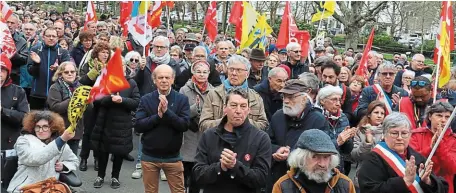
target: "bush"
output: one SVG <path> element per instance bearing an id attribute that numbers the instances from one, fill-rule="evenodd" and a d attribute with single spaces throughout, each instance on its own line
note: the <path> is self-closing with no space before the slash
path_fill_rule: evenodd
<path id="1" fill-rule="evenodd" d="M 345 35 L 343 34 L 339 34 L 335 35 L 333 38 L 332 36 L 332 41 L 334 45 L 339 44 L 345 44 Z"/>

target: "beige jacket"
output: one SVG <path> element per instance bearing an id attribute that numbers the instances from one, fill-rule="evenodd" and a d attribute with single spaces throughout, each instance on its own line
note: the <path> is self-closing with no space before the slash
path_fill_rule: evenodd
<path id="1" fill-rule="evenodd" d="M 211 90 L 210 90 L 206 97 L 206 101 L 204 103 L 199 123 L 200 130 L 204 131 L 211 128 L 216 127 L 220 122 L 224 115 L 223 110 L 224 105 L 226 96 L 226 92 L 223 84 Z M 248 116 L 250 123 L 257 128 L 262 130 L 266 129 L 269 123 L 267 119 L 262 99 L 258 93 L 252 89 L 248 88 L 248 93 L 250 112 Z"/>

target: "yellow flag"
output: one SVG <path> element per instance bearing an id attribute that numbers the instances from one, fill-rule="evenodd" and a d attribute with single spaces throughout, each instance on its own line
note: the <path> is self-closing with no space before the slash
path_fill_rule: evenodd
<path id="1" fill-rule="evenodd" d="M 327 18 L 333 15 L 335 11 L 336 7 L 336 2 L 334 1 L 328 1 L 324 2 L 320 2 L 319 8 L 317 8 L 317 13 L 315 13 L 312 17 L 311 22 L 319 21 L 319 20 Z"/>
<path id="2" fill-rule="evenodd" d="M 449 35 L 447 32 L 447 26 L 446 21 L 443 21 L 441 26 L 440 39 L 440 47 L 442 55 L 441 59 L 440 70 L 438 85 L 439 88 L 443 87 L 443 86 L 449 82 L 451 75 L 450 67 L 451 69 L 450 60 L 450 42 Z"/>
<path id="3" fill-rule="evenodd" d="M 271 34 L 272 33 L 272 29 L 267 22 L 267 20 L 266 15 L 258 15 L 256 24 L 252 31 L 250 32 L 249 37 L 247 41 L 240 49 L 242 50 L 242 49 L 247 47 L 254 48 L 259 48 L 265 51 L 267 43 L 267 39 L 266 36 Z"/>
<path id="4" fill-rule="evenodd" d="M 243 3 L 244 8 L 243 6 L 242 26 L 242 34 L 241 38 L 240 49 L 244 48 L 249 38 L 249 35 L 252 30 L 257 22 L 257 18 L 259 14 L 259 13 L 255 11 L 251 4 L 245 1 Z"/>
<path id="5" fill-rule="evenodd" d="M 68 108 L 68 119 L 70 123 L 70 126 L 66 129 L 73 133 L 79 120 L 82 118 L 83 114 L 87 107 L 87 101 L 90 93 L 91 87 L 89 86 L 79 86 L 73 93 L 73 95 L 70 100 L 70 102 Z"/>

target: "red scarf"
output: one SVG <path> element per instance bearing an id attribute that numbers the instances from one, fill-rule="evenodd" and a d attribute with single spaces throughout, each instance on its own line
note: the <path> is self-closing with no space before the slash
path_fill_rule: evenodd
<path id="1" fill-rule="evenodd" d="M 205 92 L 208 86 L 208 82 L 207 81 L 203 83 L 198 82 L 195 77 L 196 76 L 192 76 L 192 79 L 191 79 L 193 83 L 197 86 L 201 93 Z"/>

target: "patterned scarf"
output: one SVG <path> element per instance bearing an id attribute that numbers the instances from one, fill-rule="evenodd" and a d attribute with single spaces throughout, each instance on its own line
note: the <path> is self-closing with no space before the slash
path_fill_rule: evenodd
<path id="1" fill-rule="evenodd" d="M 203 93 L 207 90 L 208 84 L 208 82 L 207 81 L 202 83 L 197 81 L 195 77 L 196 76 L 192 76 L 191 80 L 194 84 L 199 90 L 202 94 Z"/>
<path id="2" fill-rule="evenodd" d="M 337 113 L 335 114 L 337 115 L 335 115 L 331 113 L 325 109 L 324 108 L 324 113 L 325 117 L 329 122 L 332 126 L 336 126 L 335 125 L 341 116 L 341 110 L 339 109 Z"/>
<path id="3" fill-rule="evenodd" d="M 164 55 L 160 57 L 159 56 L 155 56 L 155 54 L 151 53 L 152 54 L 148 57 L 151 57 L 152 61 L 157 64 L 159 65 L 162 64 L 167 64 L 169 63 L 171 58 L 170 57 L 169 53 L 167 53 Z"/>
<path id="4" fill-rule="evenodd" d="M 63 98 L 71 98 L 73 93 L 75 89 L 79 87 L 80 85 L 79 81 L 76 79 L 73 84 L 68 84 L 68 83 L 64 81 L 62 77 L 59 77 L 58 82 L 61 88 L 62 88 L 63 94 Z"/>

